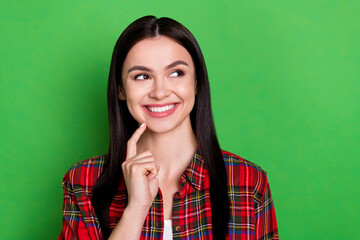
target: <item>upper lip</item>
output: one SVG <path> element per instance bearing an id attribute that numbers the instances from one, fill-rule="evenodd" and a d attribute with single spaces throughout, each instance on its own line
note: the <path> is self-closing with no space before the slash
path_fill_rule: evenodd
<path id="1" fill-rule="evenodd" d="M 143 106 L 150 107 L 162 107 L 166 106 L 173 105 L 177 104 L 177 102 L 170 102 L 172 103 L 157 104 L 147 104 Z"/>

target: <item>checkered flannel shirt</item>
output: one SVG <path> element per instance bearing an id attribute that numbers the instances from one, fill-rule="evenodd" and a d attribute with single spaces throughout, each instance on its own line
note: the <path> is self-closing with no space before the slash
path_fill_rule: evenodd
<path id="1" fill-rule="evenodd" d="M 223 151 L 223 158 L 226 166 L 228 177 L 228 192 L 230 203 L 230 218 L 228 226 L 229 232 L 227 239 L 265 240 L 278 239 L 278 232 L 274 208 L 266 173 L 258 166 L 236 155 Z M 59 239 L 89 239 L 93 240 L 103 239 L 101 228 L 90 200 L 92 195 L 92 188 L 102 171 L 106 154 L 79 162 L 72 166 L 65 176 L 63 182 L 64 191 L 63 212 L 63 226 Z M 212 239 L 211 208 L 209 185 L 209 176 L 199 151 L 198 151 L 181 177 L 179 190 L 174 196 L 172 214 L 173 239 Z M 162 197 L 160 188 L 144 222 L 140 239 L 155 240 L 162 239 L 164 227 L 164 221 Z M 109 217 L 110 229 L 114 229 L 121 217 L 127 202 L 126 188 L 123 180 L 114 198 L 109 210 Z"/>

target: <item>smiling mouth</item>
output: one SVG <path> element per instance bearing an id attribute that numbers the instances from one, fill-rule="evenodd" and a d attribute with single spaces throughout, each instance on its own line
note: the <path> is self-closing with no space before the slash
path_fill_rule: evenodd
<path id="1" fill-rule="evenodd" d="M 168 105 L 160 107 L 156 107 L 146 106 L 146 107 L 150 112 L 159 113 L 165 112 L 170 110 L 174 108 L 177 105 L 175 104 L 171 104 L 169 105 Z"/>

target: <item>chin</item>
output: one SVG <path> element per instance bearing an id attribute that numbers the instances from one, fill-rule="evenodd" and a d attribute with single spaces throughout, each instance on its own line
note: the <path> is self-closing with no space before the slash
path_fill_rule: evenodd
<path id="1" fill-rule="evenodd" d="M 171 124 L 155 124 L 147 123 L 147 129 L 152 132 L 155 133 L 165 133 L 170 132 L 175 129 L 176 129 L 176 126 L 174 126 Z"/>
<path id="2" fill-rule="evenodd" d="M 157 133 L 167 133 L 173 131 L 179 130 L 181 129 L 185 131 L 189 126 L 191 129 L 191 124 L 189 116 L 188 116 L 183 119 L 168 119 L 158 120 L 160 119 L 145 121 L 146 124 L 148 129 L 152 132 Z"/>

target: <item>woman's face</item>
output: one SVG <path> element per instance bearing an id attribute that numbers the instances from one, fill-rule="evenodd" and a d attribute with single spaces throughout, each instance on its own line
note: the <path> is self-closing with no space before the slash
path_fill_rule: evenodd
<path id="1" fill-rule="evenodd" d="M 185 48 L 170 38 L 162 36 L 152 38 L 148 38 L 140 41 L 131 48 L 124 62 L 122 70 L 123 91 L 119 90 L 119 99 L 126 100 L 129 111 L 135 120 L 140 123 L 145 122 L 149 130 L 156 132 L 167 132 L 176 128 L 191 127 L 190 119 L 189 115 L 194 106 L 196 90 L 195 70 L 191 56 Z"/>

